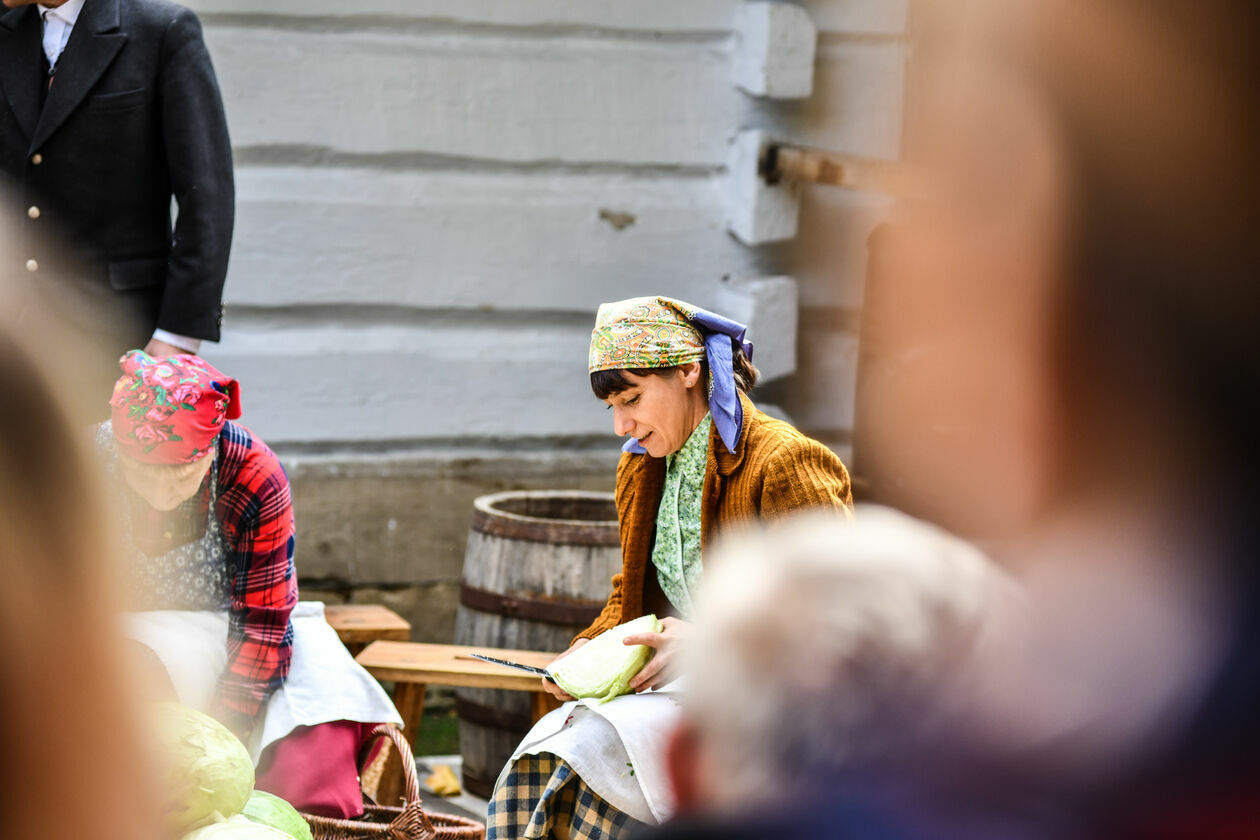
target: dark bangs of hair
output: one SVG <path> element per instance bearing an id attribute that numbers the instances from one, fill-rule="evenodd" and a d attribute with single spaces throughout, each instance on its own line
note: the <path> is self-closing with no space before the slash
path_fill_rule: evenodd
<path id="1" fill-rule="evenodd" d="M 624 373 L 628 372 L 638 376 L 657 375 L 665 375 L 676 369 L 672 367 L 665 368 L 615 369 L 595 371 L 590 374 L 591 389 L 599 400 L 605 400 L 632 387 L 632 383 L 626 379 Z"/>
<path id="2" fill-rule="evenodd" d="M 597 398 L 603 400 L 630 388 L 633 384 L 624 377 L 627 372 L 640 377 L 651 375 L 664 376 L 679 368 L 678 367 L 616 369 L 596 371 L 590 374 L 591 388 Z M 758 371 L 745 354 L 740 343 L 732 339 L 732 363 L 736 387 L 743 394 L 750 395 L 759 378 Z M 709 371 L 707 360 L 701 360 L 702 369 L 701 373 L 702 381 L 707 382 Z"/>

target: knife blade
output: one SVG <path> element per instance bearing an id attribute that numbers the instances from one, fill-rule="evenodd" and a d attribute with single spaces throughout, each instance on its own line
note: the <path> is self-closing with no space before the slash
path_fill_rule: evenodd
<path id="1" fill-rule="evenodd" d="M 538 675 L 554 683 L 555 681 L 551 674 L 547 670 L 524 664 L 474 653 L 468 655 L 476 659 L 487 662 L 521 670 Z"/>

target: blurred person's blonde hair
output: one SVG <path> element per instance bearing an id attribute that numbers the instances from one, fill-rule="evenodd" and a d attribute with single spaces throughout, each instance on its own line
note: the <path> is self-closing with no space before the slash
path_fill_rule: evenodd
<path id="1" fill-rule="evenodd" d="M 906 201 L 884 236 L 865 303 L 883 360 L 869 369 L 858 402 L 867 421 L 855 444 L 880 499 L 962 533 L 987 537 L 990 553 L 1025 581 L 1034 618 L 991 663 L 973 704 L 975 740 L 1004 764 L 1003 784 L 1020 772 L 1061 788 L 1112 792 L 1153 771 L 1168 774 L 1146 813 L 1175 810 L 1172 797 L 1255 758 L 1254 691 L 1230 668 L 1251 669 L 1257 594 L 1257 411 L 1248 395 L 1260 388 L 1260 125 L 1255 104 L 1260 93 L 1260 5 L 1250 0 L 964 0 L 925 2 L 941 13 L 916 51 L 907 122 L 909 157 L 931 176 L 930 200 Z"/>
<path id="2" fill-rule="evenodd" d="M 1117 498 L 1162 492 L 1227 516 L 1248 517 L 1256 496 L 1254 430 L 1260 419 L 1246 396 L 1260 386 L 1257 277 L 1260 269 L 1260 127 L 1255 106 L 1260 89 L 1260 5 L 1248 0 L 920 0 L 915 4 L 919 35 L 907 82 L 906 157 L 938 180 L 938 204 L 903 202 L 896 224 L 880 236 L 864 303 L 866 368 L 860 382 L 855 461 L 882 501 L 964 533 L 994 536 L 1024 533 L 1087 495 Z"/>
<path id="3" fill-rule="evenodd" d="M 0 779 L 0 838 L 71 837 L 129 840 L 156 837 L 151 771 L 133 695 L 132 668 L 123 655 L 113 592 L 117 569 L 110 527 L 89 455 L 91 408 L 78 385 L 92 353 L 23 287 L 24 279 L 0 271 L 0 537 L 0 564 L 5 580 L 0 589 L 0 671 L 5 675 L 0 696 L 0 752 L 6 766 Z M 0 261 L 14 263 L 12 243 L 0 232 Z"/>
<path id="4" fill-rule="evenodd" d="M 696 635 L 689 647 L 685 706 L 698 738 L 709 807 L 780 803 L 811 785 L 827 784 L 847 765 L 880 758 L 891 734 L 909 743 L 912 729 L 927 729 L 950 708 L 943 691 L 946 676 L 963 663 L 1018 598 L 1013 585 L 975 548 L 933 527 L 886 508 L 865 507 L 851 521 L 811 514 L 765 528 L 727 535 L 717 546 L 701 595 Z"/>

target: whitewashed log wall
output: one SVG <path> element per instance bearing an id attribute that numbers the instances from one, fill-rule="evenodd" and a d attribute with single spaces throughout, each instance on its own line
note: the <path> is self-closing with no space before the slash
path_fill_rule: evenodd
<path id="1" fill-rule="evenodd" d="M 805 188 L 796 241 L 749 248 L 725 232 L 727 154 L 738 130 L 760 127 L 777 137 L 863 155 L 897 157 L 901 130 L 907 0 L 822 0 L 800 3 L 818 30 L 811 96 L 794 101 L 752 97 L 735 86 L 738 0 L 271 0 L 186 0 L 200 14 L 223 93 L 235 152 L 238 204 L 223 341 L 205 354 L 242 380 L 247 422 L 280 450 L 370 473 L 386 450 L 403 461 L 422 450 L 430 473 L 456 477 L 468 453 L 552 452 L 553 482 L 565 484 L 568 446 L 599 453 L 598 466 L 574 464 L 588 485 L 616 456 L 608 416 L 590 394 L 584 365 L 589 330 L 598 302 L 660 292 L 716 308 L 737 308 L 742 279 L 786 275 L 796 280 L 794 319 L 766 315 L 766 333 L 782 322 L 789 338 L 764 335 L 762 364 L 779 377 L 765 391 L 801 425 L 847 452 L 866 234 L 884 208 L 878 196 Z M 339 567 L 337 538 L 309 513 L 302 534 L 307 570 L 373 577 L 363 556 Z M 450 582 L 463 548 L 452 543 L 440 569 L 419 577 Z M 380 525 L 417 514 L 391 510 L 383 497 Z"/>
<path id="2" fill-rule="evenodd" d="M 877 198 L 809 189 L 802 216 L 805 262 L 783 247 L 749 249 L 723 230 L 727 147 L 737 129 L 755 126 L 790 139 L 861 154 L 898 155 L 906 5 L 885 0 L 833 0 L 803 4 L 820 31 L 813 96 L 800 102 L 752 98 L 733 85 L 735 0 L 658 0 L 654 2 L 367 0 L 359 2 L 196 0 L 222 86 L 238 163 L 239 204 L 224 342 L 207 353 L 242 374 L 253 420 L 279 443 L 537 437 L 607 434 L 607 419 L 589 397 L 582 369 L 591 314 L 600 301 L 657 291 L 717 306 L 723 278 L 793 273 L 803 309 L 802 368 L 836 383 L 803 400 L 788 388 L 782 398 L 801 424 L 833 434 L 849 428 L 853 348 L 833 327 L 858 303 L 864 235 Z"/>

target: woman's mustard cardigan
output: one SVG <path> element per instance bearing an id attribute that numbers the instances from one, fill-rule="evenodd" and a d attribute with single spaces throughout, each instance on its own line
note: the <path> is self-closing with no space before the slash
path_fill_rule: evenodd
<path id="1" fill-rule="evenodd" d="M 797 510 L 822 508 L 849 513 L 853 507 L 848 470 L 831 450 L 792 427 L 757 410 L 745 396 L 740 395 L 744 418 L 735 453 L 729 452 L 713 427 L 710 436 L 701 507 L 702 550 L 710 544 L 716 531 L 736 523 L 778 516 Z M 622 571 L 612 578 L 612 592 L 598 619 L 576 638 L 591 638 L 612 627 L 650 612 L 667 613 L 669 606 L 656 581 L 651 562 L 657 513 L 663 489 L 666 460 L 645 454 L 623 453 L 617 468 L 616 501 L 623 560 Z"/>

